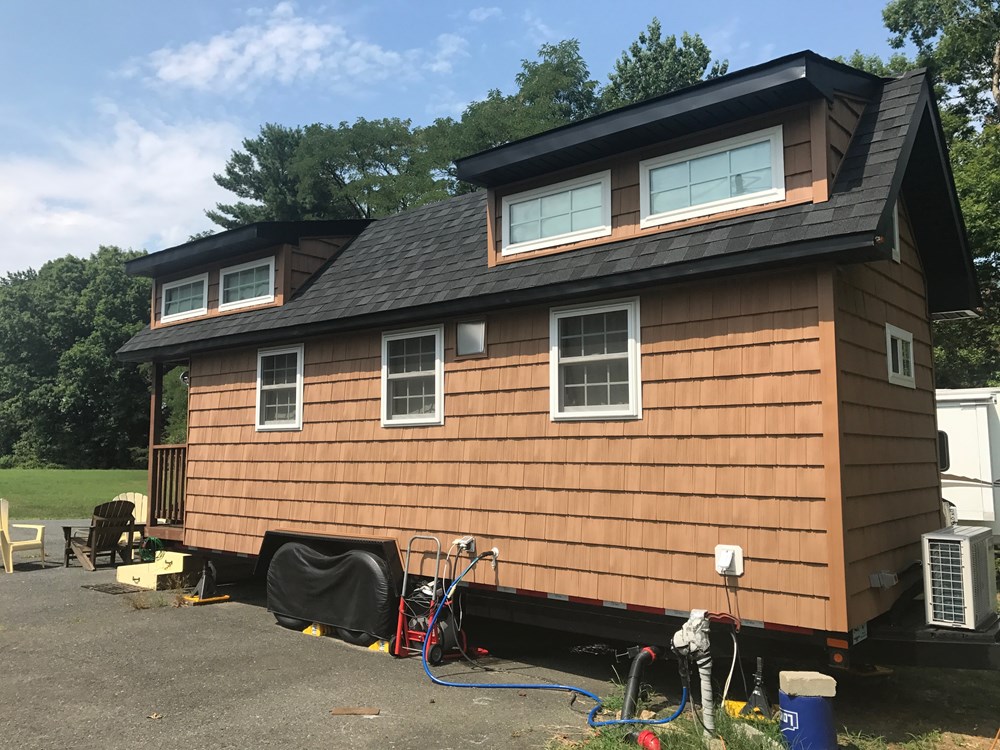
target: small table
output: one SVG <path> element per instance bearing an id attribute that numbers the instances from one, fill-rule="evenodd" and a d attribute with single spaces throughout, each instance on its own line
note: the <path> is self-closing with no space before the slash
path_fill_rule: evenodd
<path id="1" fill-rule="evenodd" d="M 72 533 L 74 529 L 89 530 L 89 526 L 85 527 L 81 526 L 76 527 L 72 526 L 62 525 L 62 530 L 64 538 L 64 567 L 69 567 L 70 557 L 74 554 L 71 547 Z M 139 532 L 141 538 L 145 536 L 145 523 L 135 523 L 132 527 L 133 532 Z M 133 544 L 127 544 L 123 549 L 127 549 L 127 562 L 132 564 L 133 560 L 132 549 L 133 551 Z"/>

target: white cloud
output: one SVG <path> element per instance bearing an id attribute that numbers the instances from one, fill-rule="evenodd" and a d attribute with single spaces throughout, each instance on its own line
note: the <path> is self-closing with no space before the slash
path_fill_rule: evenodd
<path id="1" fill-rule="evenodd" d="M 469 20 L 477 23 L 481 23 L 493 17 L 498 18 L 502 18 L 502 11 L 499 7 L 492 6 L 488 7 L 477 7 L 470 10 L 468 16 Z"/>
<path id="2" fill-rule="evenodd" d="M 538 15 L 528 9 L 522 16 L 522 20 L 525 25 L 525 31 L 531 41 L 537 45 L 555 40 L 557 36 L 556 31 L 542 20 Z"/>
<path id="3" fill-rule="evenodd" d="M 450 74 L 454 58 L 465 54 L 466 40 L 451 33 L 438 36 L 434 49 L 392 50 L 353 35 L 342 25 L 298 14 L 291 2 L 281 2 L 266 14 L 251 15 L 249 23 L 216 35 L 205 41 L 194 41 L 178 46 L 157 50 L 144 59 L 130 62 L 121 72 L 130 77 L 140 76 L 159 86 L 219 94 L 245 94 L 270 84 L 288 85 L 308 80 L 317 80 L 340 92 L 359 90 L 375 82 L 390 79 L 413 79 L 420 68 L 436 74 Z"/>
<path id="4" fill-rule="evenodd" d="M 468 41 L 459 35 L 445 33 L 438 36 L 436 40 L 436 50 L 433 56 L 423 67 L 434 73 L 441 74 L 452 73 L 453 65 L 457 58 L 468 57 Z"/>
<path id="5" fill-rule="evenodd" d="M 774 56 L 775 44 L 771 43 L 766 43 L 762 45 L 752 43 L 743 30 L 739 17 L 732 17 L 725 25 L 709 29 L 702 35 L 705 42 L 711 51 L 713 59 L 729 59 L 729 70 L 736 70 L 769 60 Z"/>
<path id="6" fill-rule="evenodd" d="M 87 256 L 103 244 L 153 250 L 184 242 L 190 234 L 212 226 L 202 211 L 233 197 L 213 182 L 212 174 L 221 170 L 233 147 L 239 145 L 240 133 L 234 125 L 224 122 L 194 122 L 184 125 L 142 124 L 125 114 L 106 107 L 104 118 L 109 127 L 101 134 L 84 140 L 57 133 L 45 156 L 32 157 L 0 153 L 0 222 L 6 228 L 0 244 L 0 274 L 42 265 L 45 261 L 68 254 Z"/>

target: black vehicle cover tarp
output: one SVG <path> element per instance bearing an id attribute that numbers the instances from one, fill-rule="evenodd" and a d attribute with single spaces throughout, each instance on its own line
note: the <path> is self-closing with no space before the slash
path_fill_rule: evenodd
<path id="1" fill-rule="evenodd" d="M 300 542 L 290 542 L 283 545 L 275 552 L 267 573 L 267 608 L 273 613 L 350 630 L 364 632 L 387 640 L 394 633 L 398 608 L 398 595 L 394 588 L 386 562 L 370 551 L 352 550 L 342 554 L 330 554 Z"/>

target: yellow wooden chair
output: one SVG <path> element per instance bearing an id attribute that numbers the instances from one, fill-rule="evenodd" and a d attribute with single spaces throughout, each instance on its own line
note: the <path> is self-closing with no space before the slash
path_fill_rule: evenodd
<path id="1" fill-rule="evenodd" d="M 133 503 L 134 507 L 134 523 L 143 527 L 148 523 L 149 505 L 150 505 L 148 496 L 138 492 L 125 492 L 116 496 L 112 501 L 124 501 Z M 127 532 L 123 533 L 119 541 L 119 546 L 125 546 L 129 545 L 137 549 L 142 543 L 143 531 L 134 531 L 130 542 Z"/>
<path id="2" fill-rule="evenodd" d="M 40 549 L 43 568 L 45 564 L 44 537 L 44 526 L 31 524 L 9 524 L 9 517 L 8 500 L 0 498 L 0 551 L 2 555 L 3 565 L 7 573 L 13 573 L 13 553 Z M 29 529 L 34 531 L 34 538 L 14 541 L 11 537 L 11 528 L 18 529 Z"/>

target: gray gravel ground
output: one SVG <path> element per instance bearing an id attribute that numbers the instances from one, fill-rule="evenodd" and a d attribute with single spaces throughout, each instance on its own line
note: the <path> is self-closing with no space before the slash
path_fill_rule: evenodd
<path id="1" fill-rule="evenodd" d="M 0 747 L 20 750 L 89 747 L 169 750 L 180 748 L 539 748 L 557 733 L 581 734 L 586 724 L 582 703 L 571 709 L 566 693 L 462 690 L 431 685 L 417 658 L 398 660 L 329 638 L 313 638 L 280 628 L 263 606 L 263 593 L 257 586 L 235 585 L 233 602 L 201 607 L 175 607 L 170 593 L 142 594 L 153 607 L 134 609 L 128 595 L 111 595 L 80 588 L 85 584 L 113 582 L 116 574 L 106 565 L 89 574 L 73 561 L 69 569 L 62 568 L 62 521 L 47 521 L 46 544 L 49 566 L 44 569 L 26 553 L 15 558 L 15 574 L 0 573 Z M 544 664 L 490 660 L 517 675 L 485 674 L 454 662 L 435 671 L 460 681 L 566 681 L 603 694 L 612 675 L 606 661 L 567 656 Z M 330 716 L 335 706 L 378 706 L 382 713 L 376 718 Z"/>

